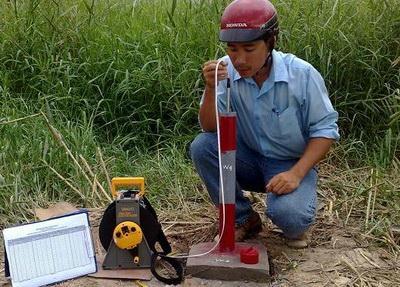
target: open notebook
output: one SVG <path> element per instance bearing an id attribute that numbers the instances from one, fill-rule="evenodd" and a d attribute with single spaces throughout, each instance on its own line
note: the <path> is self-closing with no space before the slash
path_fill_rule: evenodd
<path id="1" fill-rule="evenodd" d="M 70 214 L 60 217 L 49 219 L 44 221 L 27 224 L 9 228 L 3 230 L 4 243 L 8 261 L 12 286 L 21 287 L 30 287 L 41 286 L 93 273 L 97 271 L 95 256 L 88 218 L 88 214 L 84 212 Z"/>

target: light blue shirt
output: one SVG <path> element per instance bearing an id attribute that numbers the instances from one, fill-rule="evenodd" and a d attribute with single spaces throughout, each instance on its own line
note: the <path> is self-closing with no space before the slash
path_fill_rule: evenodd
<path id="1" fill-rule="evenodd" d="M 272 55 L 272 67 L 269 76 L 260 89 L 253 78 L 242 78 L 234 68 L 228 56 L 222 58 L 228 65 L 228 74 L 231 81 L 231 110 L 237 112 L 237 130 L 238 140 L 267 157 L 278 159 L 292 159 L 301 157 L 310 138 L 322 137 L 338 140 L 339 136 L 337 123 L 338 115 L 331 104 L 324 81 L 319 72 L 310 64 L 291 54 L 287 54 L 273 50 Z M 226 111 L 226 79 L 218 84 L 218 99 L 219 111 Z"/>

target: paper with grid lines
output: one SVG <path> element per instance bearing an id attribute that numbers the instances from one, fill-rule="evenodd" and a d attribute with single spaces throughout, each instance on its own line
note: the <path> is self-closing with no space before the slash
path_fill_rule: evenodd
<path id="1" fill-rule="evenodd" d="M 91 273 L 96 272 L 96 262 L 87 213 L 76 213 L 73 214 L 40 222 L 13 227 L 3 230 L 3 235 L 9 264 L 12 286 L 21 287 L 30 287 L 41 286 L 73 278 Z"/>

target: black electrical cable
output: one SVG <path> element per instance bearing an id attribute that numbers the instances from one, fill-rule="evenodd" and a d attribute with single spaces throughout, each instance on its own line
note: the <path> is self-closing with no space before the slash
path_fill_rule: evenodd
<path id="1" fill-rule="evenodd" d="M 181 262 L 175 258 L 167 256 L 165 253 L 161 252 L 153 252 L 151 259 L 151 271 L 155 278 L 164 283 L 170 285 L 175 285 L 179 284 L 183 281 L 184 271 L 183 266 Z M 158 257 L 159 259 L 165 261 L 171 265 L 174 269 L 176 273 L 176 277 L 165 277 L 156 272 L 156 265 Z"/>

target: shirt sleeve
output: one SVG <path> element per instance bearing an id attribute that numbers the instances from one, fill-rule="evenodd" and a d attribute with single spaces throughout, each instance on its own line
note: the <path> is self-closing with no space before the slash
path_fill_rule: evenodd
<path id="1" fill-rule="evenodd" d="M 309 138 L 323 137 L 338 140 L 339 138 L 338 127 L 337 123 L 338 119 L 338 114 L 334 109 L 330 100 L 328 94 L 323 78 L 315 68 L 311 67 L 309 71 L 309 77 L 307 85 L 306 107 L 306 118 L 308 129 L 308 134 Z"/>

